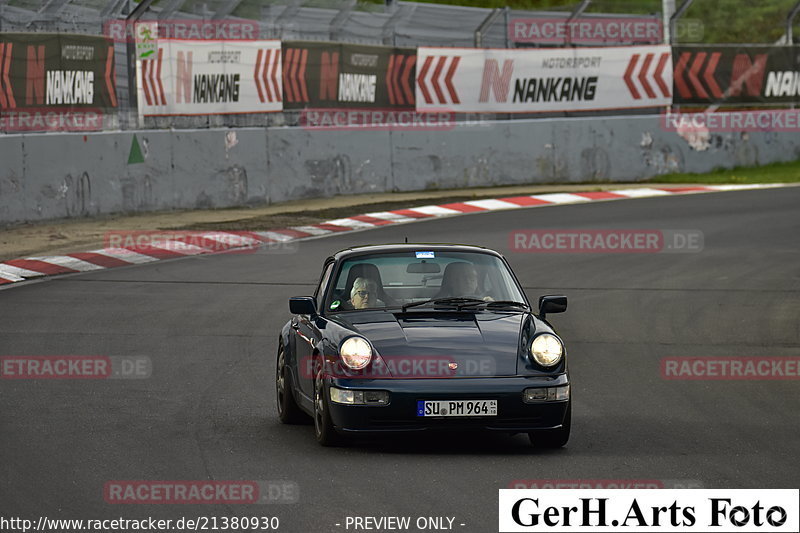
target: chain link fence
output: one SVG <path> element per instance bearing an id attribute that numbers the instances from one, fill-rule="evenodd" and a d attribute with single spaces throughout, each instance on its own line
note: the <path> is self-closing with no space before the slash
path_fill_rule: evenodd
<path id="1" fill-rule="evenodd" d="M 140 21 L 249 21 L 257 24 L 260 39 L 328 41 L 376 45 L 508 48 L 531 45 L 514 41 L 508 28 L 512 20 L 531 18 L 558 21 L 568 20 L 574 10 L 528 11 L 478 8 L 448 5 L 393 1 L 386 4 L 360 3 L 355 0 L 279 0 L 266 2 L 254 0 L 159 0 L 150 5 Z M 0 32 L 46 32 L 108 35 L 108 22 L 124 20 L 136 4 L 130 0 L 0 0 Z M 118 40 L 115 44 L 116 82 L 119 106 L 116 114 L 105 117 L 104 129 L 167 128 L 266 127 L 298 125 L 299 112 L 229 115 L 145 117 L 143 123 L 136 111 L 136 97 L 130 93 L 130 53 L 126 42 Z M 581 13 L 583 19 L 602 19 L 610 15 L 601 13 Z M 512 116 L 498 115 L 483 119 L 528 118 L 533 115 L 517 114 Z M 580 116 L 573 112 L 539 116 Z M 564 46 L 566 43 L 548 43 L 543 46 Z M 659 13 L 649 13 L 654 20 L 660 20 Z M 614 14 L 614 18 L 641 16 Z M 472 119 L 456 115 L 457 120 Z M 641 109 L 631 113 L 642 114 Z"/>

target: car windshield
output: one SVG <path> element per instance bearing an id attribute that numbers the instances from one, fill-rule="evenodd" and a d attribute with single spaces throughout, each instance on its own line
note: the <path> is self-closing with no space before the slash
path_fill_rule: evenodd
<path id="1" fill-rule="evenodd" d="M 344 261 L 325 303 L 325 309 L 331 311 L 351 311 L 365 309 L 406 307 L 423 307 L 427 305 L 490 306 L 496 307 L 507 306 L 518 309 L 526 301 L 504 261 L 494 255 L 472 252 L 431 251 L 422 249 L 418 251 L 372 254 L 360 256 Z"/>

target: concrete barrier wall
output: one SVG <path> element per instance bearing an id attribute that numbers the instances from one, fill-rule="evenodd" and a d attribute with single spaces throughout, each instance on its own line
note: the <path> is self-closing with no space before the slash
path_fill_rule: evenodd
<path id="1" fill-rule="evenodd" d="M 0 223 L 8 223 L 185 208 L 215 208 L 273 203 L 296 199 L 345 194 L 497 185 L 602 181 L 636 181 L 671 172 L 704 172 L 716 169 L 800 159 L 800 134 L 789 132 L 720 133 L 691 138 L 665 131 L 657 116 L 527 120 L 462 124 L 445 131 L 313 131 L 297 128 L 190 130 L 157 130 L 72 134 L 0 135 Z"/>

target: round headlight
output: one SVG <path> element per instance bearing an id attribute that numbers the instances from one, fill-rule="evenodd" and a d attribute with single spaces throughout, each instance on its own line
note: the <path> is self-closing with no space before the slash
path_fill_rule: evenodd
<path id="1" fill-rule="evenodd" d="M 372 349 L 370 345 L 364 338 L 355 336 L 347 339 L 343 342 L 339 350 L 342 360 L 347 367 L 354 370 L 359 370 L 365 368 L 369 363 L 372 357 Z"/>
<path id="2" fill-rule="evenodd" d="M 534 338 L 530 349 L 531 355 L 534 361 L 540 365 L 545 367 L 549 367 L 558 363 L 563 355 L 563 344 L 556 336 L 545 333 Z"/>

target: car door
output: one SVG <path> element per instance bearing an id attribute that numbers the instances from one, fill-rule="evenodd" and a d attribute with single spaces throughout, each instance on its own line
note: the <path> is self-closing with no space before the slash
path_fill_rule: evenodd
<path id="1" fill-rule="evenodd" d="M 301 393 L 309 399 L 313 397 L 313 381 L 315 370 L 313 363 L 313 351 L 321 339 L 321 333 L 316 322 L 324 319 L 320 317 L 313 318 L 308 315 L 295 315 L 292 319 L 292 327 L 295 337 L 295 352 L 297 360 L 298 380 L 298 385 Z M 325 288 L 328 283 L 335 262 L 331 261 L 325 264 L 320 280 L 314 293 L 317 311 L 322 310 Z"/>

